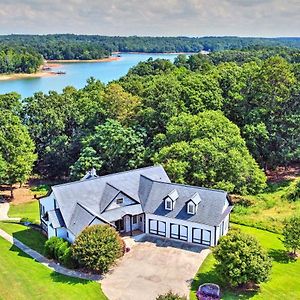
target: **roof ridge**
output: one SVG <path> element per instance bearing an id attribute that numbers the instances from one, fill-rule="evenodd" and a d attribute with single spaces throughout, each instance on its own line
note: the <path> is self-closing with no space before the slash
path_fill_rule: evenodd
<path id="1" fill-rule="evenodd" d="M 94 178 L 88 179 L 86 180 L 91 181 L 92 181 L 101 179 L 105 177 L 109 177 L 118 175 L 128 173 L 137 171 L 142 170 L 154 168 L 161 167 L 163 168 L 162 165 L 158 164 L 160 165 L 149 166 L 140 168 L 132 169 L 130 170 L 113 173 L 99 176 Z M 52 188 L 57 187 L 65 186 L 70 185 L 77 183 L 81 183 L 88 182 L 85 180 L 76 180 L 76 181 L 59 184 L 52 186 Z M 145 176 L 141 174 L 139 174 L 142 176 Z"/>
<path id="2" fill-rule="evenodd" d="M 183 184 L 171 182 L 166 182 L 155 180 L 150 179 L 154 182 L 163 184 L 174 185 L 182 186 L 186 187 L 190 187 L 199 189 L 203 190 L 219 192 L 223 193 L 227 193 L 226 191 L 219 189 L 215 189 L 211 188 L 201 187 L 193 185 Z"/>

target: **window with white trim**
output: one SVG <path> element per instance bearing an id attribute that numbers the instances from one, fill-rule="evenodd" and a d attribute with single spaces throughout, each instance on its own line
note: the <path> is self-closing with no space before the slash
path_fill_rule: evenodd
<path id="1" fill-rule="evenodd" d="M 195 204 L 191 202 L 189 202 L 187 206 L 187 213 L 190 214 L 195 214 Z"/>
<path id="2" fill-rule="evenodd" d="M 165 209 L 168 210 L 172 210 L 173 203 L 171 199 L 167 198 L 165 201 Z"/>

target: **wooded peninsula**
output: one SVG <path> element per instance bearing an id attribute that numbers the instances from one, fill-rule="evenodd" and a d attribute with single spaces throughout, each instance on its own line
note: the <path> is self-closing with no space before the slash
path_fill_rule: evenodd
<path id="1" fill-rule="evenodd" d="M 110 57 L 112 52 L 131 52 L 154 53 L 189 53 L 187 52 L 197 53 L 201 51 L 207 51 L 211 52 L 238 49 L 245 49 L 265 47 L 280 47 L 300 48 L 300 38 L 252 38 L 230 37 L 203 37 L 199 38 L 179 37 L 142 37 L 132 36 L 128 37 L 112 36 L 86 35 L 62 34 L 54 35 L 4 35 L 0 36 L 0 73 L 8 74 L 13 73 L 33 73 L 37 72 L 44 60 L 63 60 L 67 61 L 74 60 L 96 60 Z"/>

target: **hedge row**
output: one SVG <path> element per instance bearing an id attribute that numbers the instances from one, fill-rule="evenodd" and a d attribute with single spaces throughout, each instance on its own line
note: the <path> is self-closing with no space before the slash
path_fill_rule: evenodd
<path id="1" fill-rule="evenodd" d="M 63 265 L 68 268 L 75 268 L 79 267 L 77 262 L 73 257 L 70 243 L 69 243 L 63 239 L 58 237 L 52 237 L 46 241 L 45 246 L 45 255 L 49 258 L 55 259 L 61 263 Z"/>

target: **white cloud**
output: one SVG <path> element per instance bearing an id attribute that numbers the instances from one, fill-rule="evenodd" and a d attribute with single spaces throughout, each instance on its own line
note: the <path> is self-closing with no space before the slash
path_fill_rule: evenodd
<path id="1" fill-rule="evenodd" d="M 219 35 L 264 36 L 300 36 L 300 9 L 299 0 L 188 0 L 79 0 L 0 0 L 0 33 L 61 33 L 65 32 L 110 35 L 186 35 L 190 36 Z"/>

